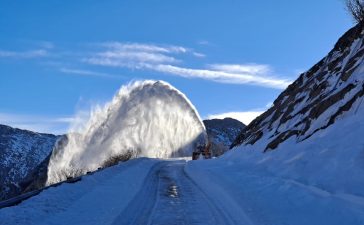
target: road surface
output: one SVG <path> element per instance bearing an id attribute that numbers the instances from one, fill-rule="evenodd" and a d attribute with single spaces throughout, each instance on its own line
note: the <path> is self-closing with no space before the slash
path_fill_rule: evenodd
<path id="1" fill-rule="evenodd" d="M 364 198 L 354 193 L 332 192 L 311 184 L 300 181 L 277 176 L 268 172 L 254 168 L 246 168 L 232 164 L 227 161 L 216 161 L 212 160 L 188 162 L 181 160 L 162 160 L 142 158 L 129 161 L 83 177 L 79 182 L 62 184 L 56 187 L 49 188 L 15 206 L 0 209 L 0 225 L 62 225 L 66 224 L 89 225 L 160 224 L 176 225 L 183 224 L 224 224 L 231 225 L 235 224 L 250 225 L 317 225 L 328 224 L 332 225 L 353 224 L 364 225 Z"/>
<path id="2" fill-rule="evenodd" d="M 81 181 L 70 184 L 66 183 L 56 187 L 47 189 L 35 196 L 24 201 L 18 205 L 11 207 L 0 209 L 0 225 L 31 224 L 57 225 L 64 224 L 111 225 L 136 224 L 166 224 L 170 225 L 177 224 L 202 224 L 206 225 L 213 224 L 250 224 L 243 211 L 236 213 L 239 208 L 227 201 L 220 202 L 216 195 L 221 195 L 225 200 L 226 193 L 216 192 L 210 192 L 196 183 L 196 179 L 190 178 L 191 173 L 186 173 L 186 160 L 179 160 L 135 159 L 90 175 L 82 177 Z"/>
<path id="3" fill-rule="evenodd" d="M 185 173 L 184 169 L 186 162 L 182 161 L 171 161 L 161 162 L 154 166 L 146 180 L 145 184 L 132 201 L 130 205 L 115 219 L 113 225 L 124 224 L 159 224 L 161 225 L 180 224 L 238 224 L 231 220 L 228 210 L 216 204 L 210 199 L 215 196 L 208 196 L 205 191 L 201 188 Z"/>

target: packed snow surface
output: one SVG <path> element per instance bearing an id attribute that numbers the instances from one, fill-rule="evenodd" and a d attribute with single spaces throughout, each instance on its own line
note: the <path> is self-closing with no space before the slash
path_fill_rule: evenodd
<path id="1" fill-rule="evenodd" d="M 0 225 L 54 225 L 71 224 L 86 225 L 157 224 L 202 224 L 206 225 L 225 224 L 251 224 L 250 220 L 233 199 L 231 195 L 227 202 L 218 195 L 226 197 L 226 193 L 211 192 L 201 187 L 191 175 L 185 171 L 186 160 L 165 160 L 138 158 L 87 176 L 82 177 L 81 181 L 71 184 L 65 183 L 57 187 L 50 188 L 16 206 L 0 209 Z M 224 187 L 220 187 L 221 192 Z"/>
<path id="2" fill-rule="evenodd" d="M 337 225 L 347 224 L 354 225 L 364 224 L 364 140 L 362 136 L 364 132 L 364 106 L 358 101 L 351 110 L 346 112 L 331 126 L 323 130 L 319 130 L 307 140 L 297 143 L 294 136 L 280 145 L 273 151 L 262 153 L 267 143 L 261 140 L 254 145 L 242 145 L 230 151 L 218 159 L 194 162 L 189 165 L 188 169 L 202 187 L 217 194 L 219 186 L 224 186 L 224 192 L 228 192 L 247 214 L 254 224 L 320 225 L 324 224 Z M 207 180 L 213 181 L 216 185 L 212 185 Z"/>
<path id="3" fill-rule="evenodd" d="M 8 208 L 4 208 L 0 210 L 0 225 L 21 225 L 26 224 L 30 225 L 45 224 L 49 225 L 54 224 L 110 224 L 114 218 L 126 207 L 143 185 L 144 181 L 152 167 L 158 163 L 158 160 L 141 158 L 126 162 L 104 170 L 90 176 L 84 176 L 80 182 L 71 184 L 65 183 L 57 187 L 52 187 L 29 199 L 16 206 Z"/>
<path id="4" fill-rule="evenodd" d="M 81 133 L 72 134 L 68 135 L 68 144 L 54 151 L 49 164 L 47 184 L 55 183 L 99 168 L 106 162 L 114 157 L 140 157 L 163 158 L 190 156 L 193 150 L 199 145 L 203 145 L 208 141 L 205 128 L 195 108 L 184 94 L 165 82 L 159 81 L 143 81 L 130 84 L 122 87 L 111 102 L 93 111 L 89 120 L 85 125 Z"/>
<path id="5" fill-rule="evenodd" d="M 186 162 L 182 160 L 164 160 L 141 158 L 132 160 L 90 175 L 83 176 L 81 181 L 74 183 L 65 183 L 59 186 L 50 188 L 16 206 L 0 209 L 0 225 L 19 225 L 23 224 L 36 225 L 85 224 L 89 225 L 146 224 L 226 224 L 266 225 L 277 224 L 302 225 L 320 225 L 324 224 L 337 225 L 347 224 L 354 225 L 364 224 L 364 199 L 360 193 L 343 189 L 339 185 L 335 185 L 335 179 L 330 171 L 318 172 L 316 177 L 331 177 L 332 187 L 324 186 L 304 180 L 308 177 L 315 176 L 312 170 L 321 168 L 309 166 L 307 172 L 302 174 L 303 179 L 299 179 L 295 175 L 297 171 L 293 169 L 284 173 L 279 172 L 284 166 L 282 159 L 291 159 L 287 164 L 295 162 L 302 166 L 306 157 L 301 154 L 295 157 L 282 155 L 275 161 L 271 160 L 272 166 L 277 166 L 276 171 L 268 165 L 270 153 L 266 153 L 267 158 L 252 150 L 248 155 L 235 151 L 219 159 L 194 161 Z M 353 181 L 348 180 L 347 186 L 355 189 Z M 363 186 L 357 186 L 358 190 Z M 342 180 L 341 176 L 337 178 Z"/>

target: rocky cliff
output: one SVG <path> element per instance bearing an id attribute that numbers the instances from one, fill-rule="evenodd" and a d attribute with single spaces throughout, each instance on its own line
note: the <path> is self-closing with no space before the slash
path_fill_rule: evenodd
<path id="1" fill-rule="evenodd" d="M 57 136 L 49 134 L 44 134 L 8 127 L 10 126 L 0 125 L 0 200 L 2 200 L 17 195 L 21 190 L 20 184 L 26 176 L 30 173 L 50 154 L 57 139 Z"/>
<path id="2" fill-rule="evenodd" d="M 297 142 L 301 142 L 309 138 L 318 131 L 326 128 L 330 126 L 342 117 L 350 110 L 355 113 L 355 108 L 360 106 L 364 92 L 364 67 L 363 63 L 364 55 L 364 34 L 363 29 L 364 25 L 360 23 L 344 34 L 338 41 L 331 52 L 319 62 L 306 72 L 300 75 L 298 79 L 294 82 L 284 91 L 278 97 L 271 108 L 256 119 L 242 132 L 241 132 L 231 147 L 242 145 L 252 145 L 258 142 L 262 144 L 264 151 L 272 150 L 288 139 L 293 138 Z"/>

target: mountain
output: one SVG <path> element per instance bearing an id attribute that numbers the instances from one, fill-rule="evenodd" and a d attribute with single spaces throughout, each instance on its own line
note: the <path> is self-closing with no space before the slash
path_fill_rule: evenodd
<path id="1" fill-rule="evenodd" d="M 44 134 L 18 129 L 3 125 L 0 125 L 0 188 L 1 186 L 0 195 L 0 200 L 6 199 L 14 196 L 18 194 L 22 191 L 20 185 L 20 183 L 24 180 L 26 176 L 33 172 L 34 169 L 51 153 L 52 149 L 56 142 L 58 137 L 51 134 Z"/>
<path id="2" fill-rule="evenodd" d="M 232 149 L 217 159 L 191 163 L 191 170 L 201 179 L 211 179 L 218 185 L 224 186 L 223 190 L 233 194 L 233 199 L 245 212 L 254 224 L 331 224 L 363 224 L 364 194 L 364 91 L 364 24 L 360 23 L 345 33 L 326 56 L 310 69 L 303 74 L 278 96 L 272 107 L 249 124 L 239 135 L 232 145 Z M 213 188 L 211 184 L 204 189 Z"/>
<path id="3" fill-rule="evenodd" d="M 240 132 L 246 127 L 243 123 L 237 120 L 230 118 L 226 118 L 222 119 L 218 119 L 204 120 L 203 122 L 206 128 L 208 136 L 209 142 L 212 144 L 210 149 L 213 155 L 213 156 L 217 156 L 221 155 L 227 151 Z"/>
<path id="4" fill-rule="evenodd" d="M 232 146 L 247 145 L 253 145 L 258 142 L 262 143 L 264 150 L 267 151 L 275 149 L 287 140 L 292 138 L 298 143 L 308 139 L 317 132 L 325 129 L 344 117 L 348 117 L 353 113 L 358 113 L 357 110 L 362 102 L 362 97 L 364 93 L 364 67 L 363 63 L 364 55 L 364 42 L 363 23 L 359 23 L 343 35 L 330 53 L 308 71 L 304 73 L 284 91 L 278 97 L 271 108 L 256 119 L 242 132 L 234 142 Z"/>

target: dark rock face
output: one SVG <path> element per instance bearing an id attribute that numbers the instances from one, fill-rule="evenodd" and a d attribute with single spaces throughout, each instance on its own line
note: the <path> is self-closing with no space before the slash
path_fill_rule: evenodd
<path id="1" fill-rule="evenodd" d="M 275 149 L 283 142 L 292 137 L 295 137 L 296 141 L 299 142 L 311 137 L 315 132 L 324 129 L 333 124 L 338 118 L 351 109 L 362 98 L 364 90 L 364 24 L 361 23 L 351 29 L 342 36 L 336 44 L 334 48 L 328 55 L 306 72 L 300 75 L 298 79 L 294 82 L 284 91 L 278 97 L 271 108 L 256 119 L 242 132 L 238 136 L 232 146 L 254 144 L 259 141 L 264 141 L 265 145 L 265 151 Z"/>
<path id="2" fill-rule="evenodd" d="M 58 137 L 52 149 L 52 150 L 44 160 L 38 165 L 33 169 L 29 171 L 27 175 L 19 184 L 20 189 L 19 190 L 19 194 L 27 193 L 28 192 L 38 190 L 43 188 L 46 187 L 46 183 L 48 178 L 48 168 L 51 157 L 67 145 L 69 140 L 67 135 L 61 135 L 63 136 L 58 136 Z"/>
<path id="3" fill-rule="evenodd" d="M 0 197 L 0 201 L 17 195 L 22 192 L 21 184 L 28 175 L 35 169 L 49 156 L 58 137 L 50 134 L 44 134 L 8 127 L 10 126 L 0 125 Z"/>
<path id="4" fill-rule="evenodd" d="M 231 118 L 227 118 L 223 119 L 217 119 L 205 120 L 203 121 L 205 125 L 209 140 L 211 144 L 211 151 L 213 156 L 217 156 L 221 155 L 228 150 L 229 150 L 230 146 L 237 136 L 246 126 L 239 121 Z"/>

